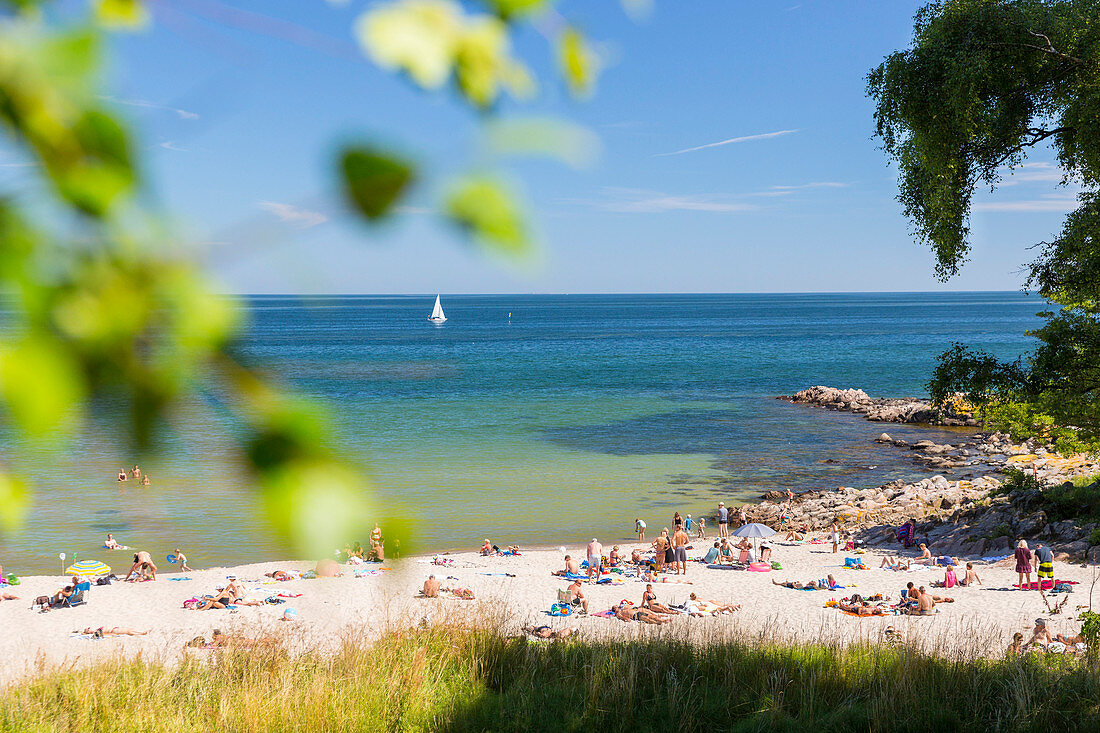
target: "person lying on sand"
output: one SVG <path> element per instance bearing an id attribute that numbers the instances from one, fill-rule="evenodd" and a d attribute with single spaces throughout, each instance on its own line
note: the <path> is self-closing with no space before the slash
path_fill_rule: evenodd
<path id="1" fill-rule="evenodd" d="M 637 565 L 641 565 L 647 563 L 643 553 L 640 549 L 633 549 L 631 555 L 631 563 Z"/>
<path id="2" fill-rule="evenodd" d="M 884 567 L 893 570 L 898 571 L 909 570 L 910 566 L 910 560 L 906 559 L 903 563 L 901 558 L 885 555 L 880 565 L 880 569 Z"/>
<path id="3" fill-rule="evenodd" d="M 80 633 L 95 636 L 99 638 L 110 636 L 124 636 L 147 635 L 150 630 L 140 631 L 132 628 L 115 626 L 117 627 L 110 627 L 86 628 Z"/>
<path id="4" fill-rule="evenodd" d="M 673 610 L 658 602 L 656 595 L 651 584 L 647 584 L 641 600 L 641 607 L 648 609 L 656 613 L 667 614 L 672 614 Z"/>
<path id="5" fill-rule="evenodd" d="M 433 573 L 424 583 L 421 591 L 421 595 L 428 598 L 436 598 L 439 596 L 440 584 Z"/>
<path id="6" fill-rule="evenodd" d="M 853 594 L 850 598 L 841 600 L 837 605 L 841 610 L 862 616 L 881 615 L 885 615 L 885 609 L 870 602 L 873 599 L 866 599 L 857 594 Z"/>
<path id="7" fill-rule="evenodd" d="M 580 569 L 579 562 L 570 555 L 566 555 L 564 559 L 564 569 L 551 573 L 555 576 L 574 575 L 580 575 Z"/>
<path id="8" fill-rule="evenodd" d="M 342 576 L 342 572 L 338 563 L 334 560 L 330 558 L 324 558 L 317 563 L 315 570 L 315 574 L 319 577 L 338 577 Z"/>
<path id="9" fill-rule="evenodd" d="M 544 625 L 536 627 L 531 625 L 526 625 L 521 629 L 526 633 L 541 639 L 555 639 L 559 640 L 566 639 L 574 633 L 574 630 L 570 628 L 564 628 L 560 630 L 554 630 L 549 626 Z"/>
<path id="10" fill-rule="evenodd" d="M 967 561 L 966 566 L 966 576 L 957 583 L 961 586 L 972 586 L 976 583 L 978 585 L 982 585 L 982 582 L 973 567 L 973 563 Z"/>
<path id="11" fill-rule="evenodd" d="M 17 600 L 19 599 L 19 597 L 6 592 L 2 592 L 4 593 L 0 593 L 0 601 Z"/>
<path id="12" fill-rule="evenodd" d="M 278 642 L 272 637 L 249 638 L 237 635 L 224 634 L 220 629 L 214 629 L 209 644 L 202 635 L 196 637 L 186 644 L 185 647 L 200 648 L 253 648 L 261 646 L 274 646 Z"/>
<path id="13" fill-rule="evenodd" d="M 672 619 L 667 616 L 663 616 L 643 608 L 635 608 L 628 602 L 625 601 L 613 607 L 612 610 L 616 618 L 625 621 L 640 621 L 656 625 L 670 623 Z"/>
<path id="14" fill-rule="evenodd" d="M 301 579 L 301 573 L 297 571 L 290 571 L 276 570 L 271 572 L 265 573 L 265 576 L 273 579 L 277 581 L 286 581 Z"/>
<path id="15" fill-rule="evenodd" d="M 773 579 L 773 585 L 781 586 L 794 589 L 805 589 L 824 590 L 833 589 L 839 586 L 833 575 L 829 574 L 827 578 L 808 582 L 804 584 L 797 581 L 786 581 L 780 582 Z"/>
<path id="16" fill-rule="evenodd" d="M 475 600 L 475 594 L 471 589 L 460 587 L 454 587 L 452 588 L 441 588 L 441 591 L 449 593 L 458 598 L 464 600 Z"/>
<path id="17" fill-rule="evenodd" d="M 710 614 L 732 613 L 740 610 L 741 606 L 738 604 L 723 603 L 715 600 L 707 600 L 699 599 L 695 593 L 691 593 L 685 606 L 691 616 L 704 616 Z"/>

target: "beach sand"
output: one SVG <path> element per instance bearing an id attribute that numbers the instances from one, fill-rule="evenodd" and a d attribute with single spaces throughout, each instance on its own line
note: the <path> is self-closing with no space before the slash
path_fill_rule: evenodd
<path id="1" fill-rule="evenodd" d="M 343 577 L 273 582 L 263 576 L 274 569 L 310 569 L 314 563 L 277 562 L 201 570 L 184 574 L 160 573 L 156 581 L 91 587 L 85 606 L 39 613 L 30 609 L 34 597 L 54 593 L 68 581 L 60 576 L 27 577 L 8 590 L 21 598 L 0 603 L 0 624 L 7 632 L 0 637 L 0 682 L 10 682 L 38 669 L 141 654 L 144 659 L 171 661 L 204 650 L 183 650 L 186 641 L 217 629 L 251 638 L 272 634 L 284 636 L 293 649 L 334 649 L 345 639 L 370 639 L 387 630 L 425 623 L 491 624 L 513 633 L 525 622 L 572 628 L 589 638 L 677 633 L 704 640 L 735 636 L 781 641 L 880 641 L 887 626 L 897 627 L 909 642 L 947 656 L 999 655 L 1017 630 L 1028 635 L 1036 617 L 1052 618 L 1051 633 L 1077 633 L 1076 606 L 1087 606 L 1095 568 L 1056 562 L 1057 578 L 1078 581 L 1062 615 L 1050 616 L 1038 592 L 1011 589 L 1016 577 L 1012 561 L 974 564 L 984 583 L 981 587 L 931 590 L 931 581 L 943 579 L 943 569 L 854 571 L 841 569 L 846 553 L 831 554 L 831 545 L 773 543 L 774 559 L 784 570 L 765 572 L 709 568 L 689 561 L 687 576 L 665 575 L 669 582 L 654 584 L 660 603 L 683 603 L 692 591 L 702 598 L 742 604 L 736 614 L 699 618 L 682 616 L 663 627 L 594 616 L 624 598 L 639 604 L 645 583 L 632 578 L 610 585 L 583 584 L 591 614 L 552 619 L 547 612 L 569 581 L 549 574 L 563 566 L 560 550 L 526 551 L 519 557 L 482 557 L 473 552 L 447 554 L 454 567 L 436 567 L 427 556 L 375 564 L 341 566 Z M 896 616 L 857 618 L 823 606 L 829 598 L 883 593 L 896 600 L 909 580 L 937 595 L 952 595 L 957 602 L 939 605 L 933 617 Z M 302 594 L 282 604 L 209 611 L 185 610 L 183 601 L 212 591 L 234 573 L 255 598 L 277 593 Z M 415 597 L 427 576 L 434 573 L 444 586 L 470 587 L 477 600 L 423 599 Z M 848 588 L 838 591 L 803 591 L 774 586 L 772 580 L 812 581 L 831 573 Z M 148 635 L 94 640 L 72 635 L 74 631 L 102 626 L 151 630 Z M 883 554 L 871 550 L 861 557 L 876 569 Z M 289 606 L 299 613 L 293 623 L 278 620 Z M 691 557 L 699 556 L 713 543 L 696 541 Z M 618 542 L 626 557 L 638 543 Z M 568 547 L 574 558 L 583 556 L 583 547 Z M 357 578 L 354 573 L 385 569 Z M 1052 603 L 1066 597 L 1047 594 Z"/>

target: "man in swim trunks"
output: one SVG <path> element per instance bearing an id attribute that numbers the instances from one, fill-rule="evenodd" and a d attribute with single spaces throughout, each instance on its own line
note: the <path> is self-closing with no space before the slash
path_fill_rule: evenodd
<path id="1" fill-rule="evenodd" d="M 439 596 L 440 584 L 433 573 L 424 583 L 422 589 L 422 596 L 429 598 L 436 598 Z"/>
<path id="2" fill-rule="evenodd" d="M 602 570 L 602 554 L 603 550 L 602 545 L 595 537 L 586 547 L 587 554 L 588 566 L 587 574 L 590 580 L 595 572 L 595 578 L 598 583 Z"/>
<path id="3" fill-rule="evenodd" d="M 583 614 L 587 614 L 588 610 L 588 601 L 581 589 L 581 581 L 578 579 L 567 587 L 567 598 L 569 603 L 573 606 L 580 606 Z"/>
<path id="4" fill-rule="evenodd" d="M 1053 555 L 1052 549 L 1040 543 L 1036 545 L 1034 553 L 1038 564 L 1036 573 L 1039 585 L 1043 588 L 1043 581 L 1053 583 L 1054 578 Z"/>
<path id="5" fill-rule="evenodd" d="M 687 546 L 689 542 L 689 536 L 683 527 L 678 527 L 675 532 L 672 538 L 676 570 L 676 574 L 686 574 L 687 560 Z"/>
<path id="6" fill-rule="evenodd" d="M 670 617 L 657 614 L 644 608 L 635 608 L 627 603 L 621 603 L 613 608 L 616 617 L 624 621 L 640 621 L 652 624 L 661 624 L 670 623 L 672 619 Z"/>
<path id="7" fill-rule="evenodd" d="M 925 592 L 923 586 L 918 592 L 917 607 L 909 611 L 909 615 L 916 615 L 927 616 L 934 615 L 935 602 L 931 596 Z"/>
<path id="8" fill-rule="evenodd" d="M 971 586 L 975 584 L 982 585 L 980 578 L 974 570 L 972 562 L 966 562 L 966 573 L 965 578 L 959 581 L 959 586 Z"/>
<path id="9" fill-rule="evenodd" d="M 580 568 L 578 561 L 572 558 L 571 555 L 566 555 L 564 559 L 565 566 L 563 570 L 551 573 L 556 576 L 573 575 L 578 575 Z"/>
<path id="10" fill-rule="evenodd" d="M 717 511 L 718 515 L 719 533 L 720 537 L 728 537 L 728 511 L 723 502 L 719 502 Z"/>

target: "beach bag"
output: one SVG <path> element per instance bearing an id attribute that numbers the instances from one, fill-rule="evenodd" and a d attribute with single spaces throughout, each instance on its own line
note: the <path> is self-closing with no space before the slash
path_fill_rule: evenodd
<path id="1" fill-rule="evenodd" d="M 183 608 L 190 610 L 197 610 L 201 604 L 201 600 L 193 598 L 187 600 L 183 602 Z"/>
<path id="2" fill-rule="evenodd" d="M 568 604 L 562 603 L 554 603 L 551 607 L 549 615 L 554 616 L 568 616 L 572 614 L 572 609 Z"/>
<path id="3" fill-rule="evenodd" d="M 1053 592 L 1058 593 L 1072 593 L 1072 585 L 1068 583 L 1060 582 L 1054 586 Z"/>

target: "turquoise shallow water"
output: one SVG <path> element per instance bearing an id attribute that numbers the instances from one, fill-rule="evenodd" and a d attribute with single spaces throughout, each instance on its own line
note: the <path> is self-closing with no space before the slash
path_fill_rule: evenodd
<path id="1" fill-rule="evenodd" d="M 787 404 L 772 397 L 815 384 L 862 387 L 874 396 L 920 395 L 936 355 L 954 341 L 965 341 L 1004 357 L 1015 357 L 1032 346 L 1024 331 L 1037 325 L 1043 301 L 1017 293 L 935 294 L 536 296 L 442 296 L 449 321 L 439 328 L 426 322 L 434 296 L 250 297 L 250 324 L 243 352 L 300 389 L 331 401 L 344 451 L 371 468 L 374 502 L 411 505 L 424 547 L 473 547 L 485 536 L 501 543 L 537 544 L 629 536 L 636 515 L 655 527 L 669 523 L 673 511 L 702 513 L 721 499 L 735 503 L 774 488 L 814 489 L 869 485 L 922 475 L 905 453 L 870 442 L 884 427 L 852 416 Z M 239 479 L 219 417 L 200 406 L 180 421 L 181 434 L 161 457 L 143 466 L 155 479 L 149 489 L 114 482 L 114 471 L 130 462 L 107 435 L 94 433 L 74 446 L 47 451 L 5 442 L 4 457 L 35 472 L 40 485 L 25 529 L 2 538 L 0 563 L 25 573 L 56 568 L 58 551 L 111 560 L 96 548 L 105 532 L 163 555 L 179 543 L 200 565 L 237 563 L 283 554 L 252 510 L 251 488 Z M 887 426 L 889 433 L 905 437 L 946 437 L 911 427 Z"/>

